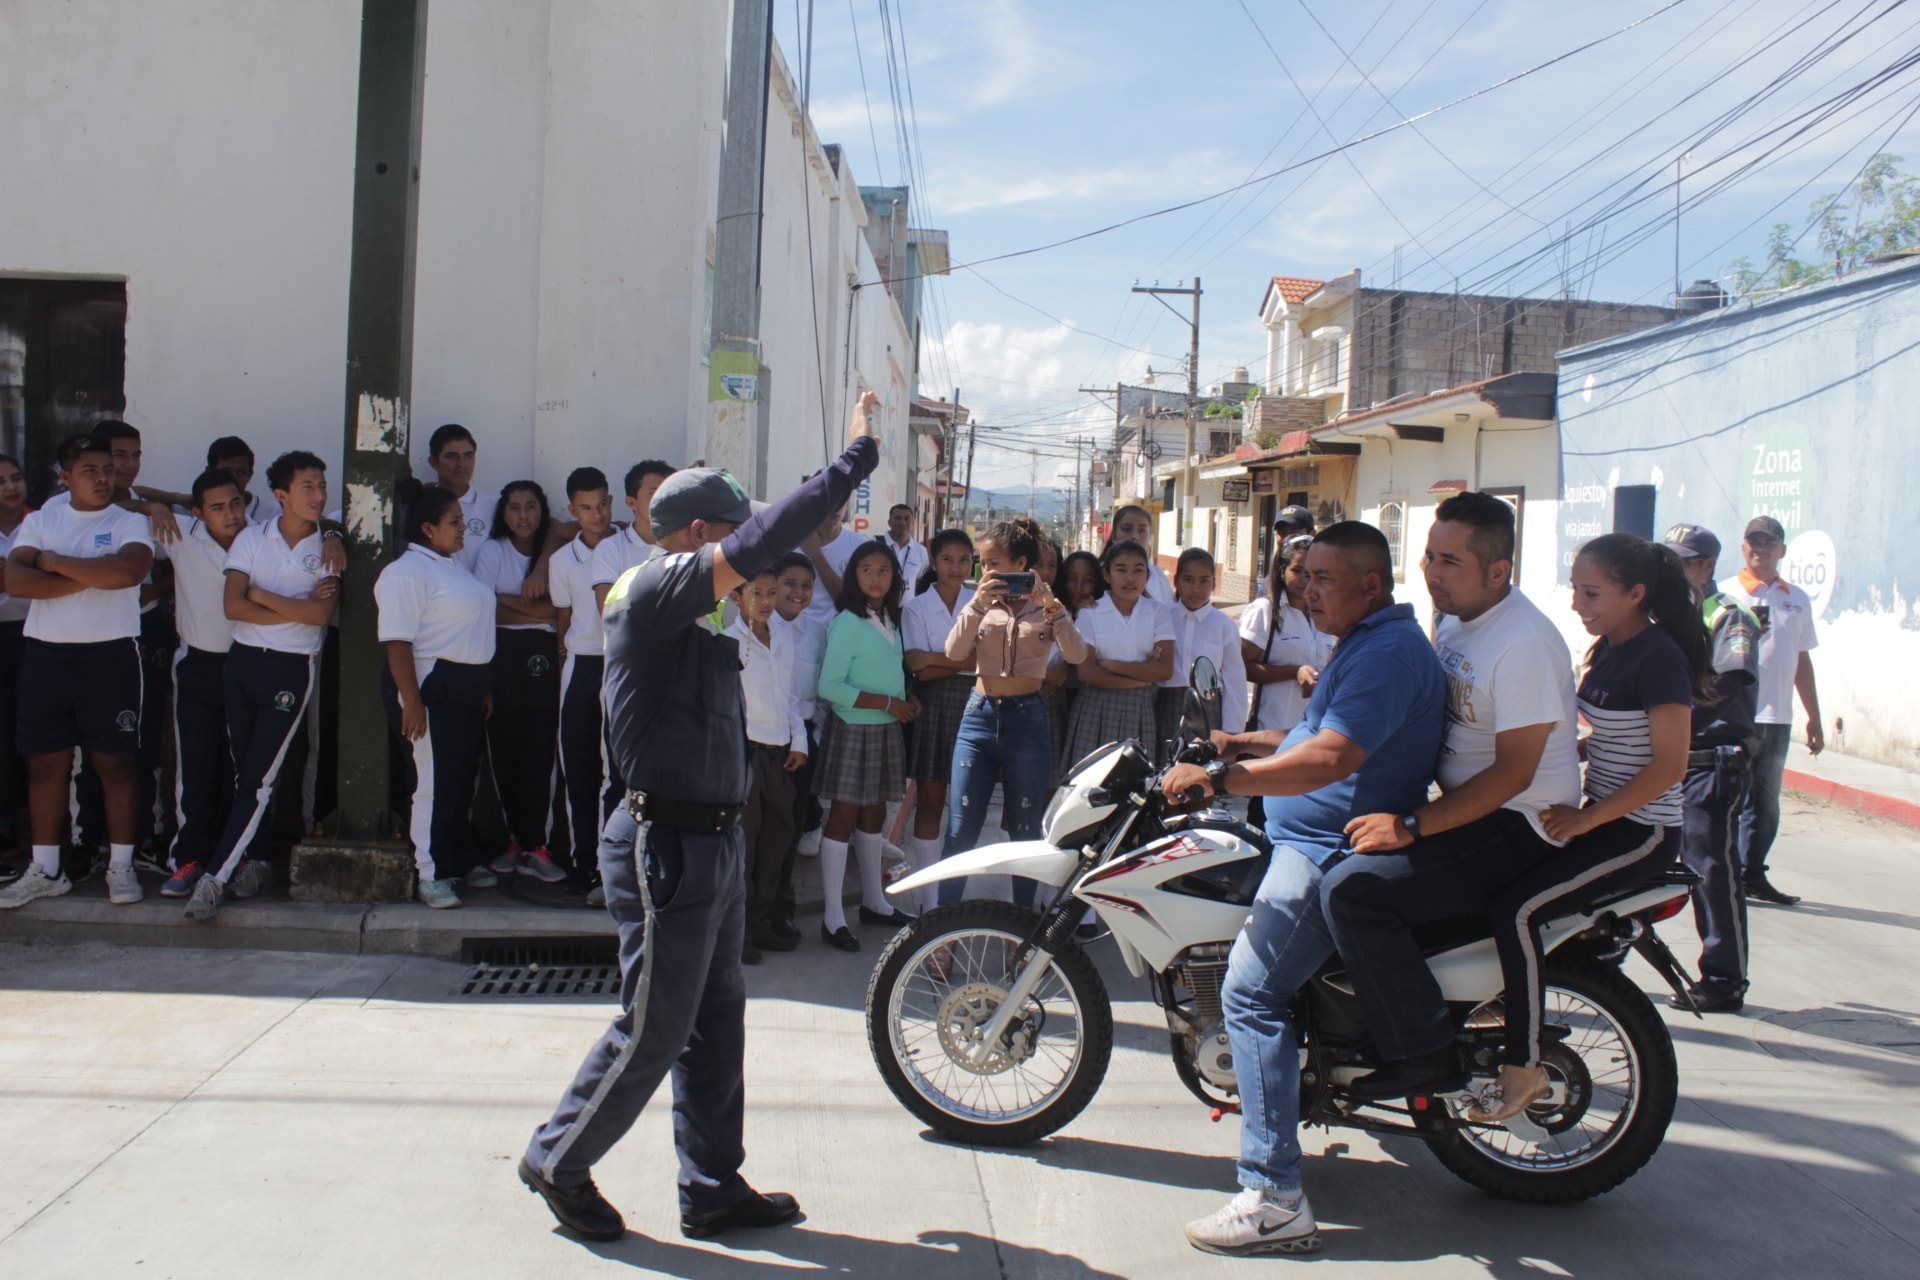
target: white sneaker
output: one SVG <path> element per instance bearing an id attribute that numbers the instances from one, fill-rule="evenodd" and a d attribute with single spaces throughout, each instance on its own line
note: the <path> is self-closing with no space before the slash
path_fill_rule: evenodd
<path id="1" fill-rule="evenodd" d="M 1243 1256 L 1262 1253 L 1308 1254 L 1320 1251 L 1321 1237 L 1304 1194 L 1288 1199 L 1257 1188 L 1245 1188 L 1214 1215 L 1188 1223 L 1184 1231 L 1191 1245 L 1205 1252 L 1232 1256 Z"/>
<path id="2" fill-rule="evenodd" d="M 803 857 L 813 858 L 819 856 L 822 837 L 822 830 L 817 828 L 802 834 L 797 846 L 797 853 Z"/>
<path id="3" fill-rule="evenodd" d="M 141 902 L 145 894 L 138 880 L 137 871 L 132 865 L 122 867 L 109 867 L 105 875 L 110 901 L 113 905 L 127 905 Z"/>
<path id="4" fill-rule="evenodd" d="M 0 909 L 16 908 L 36 899 L 62 895 L 70 891 L 72 884 L 64 874 L 49 876 L 36 864 L 32 864 L 20 878 L 0 891 Z"/>

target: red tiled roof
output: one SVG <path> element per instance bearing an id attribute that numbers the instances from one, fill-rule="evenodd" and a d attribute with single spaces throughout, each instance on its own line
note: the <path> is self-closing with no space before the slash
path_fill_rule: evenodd
<path id="1" fill-rule="evenodd" d="M 1272 279 L 1272 283 L 1280 292 L 1282 297 L 1291 304 L 1302 301 L 1324 285 L 1324 281 L 1304 278 L 1280 276 L 1276 275 Z"/>

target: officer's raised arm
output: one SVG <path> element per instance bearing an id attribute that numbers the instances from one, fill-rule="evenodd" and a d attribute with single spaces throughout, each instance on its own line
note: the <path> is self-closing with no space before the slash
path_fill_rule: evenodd
<path id="1" fill-rule="evenodd" d="M 872 391 L 863 394 L 854 411 L 849 429 L 849 444 L 839 459 L 782 499 L 749 518 L 723 540 L 713 556 L 713 587 L 717 599 L 772 565 L 777 558 L 799 546 L 838 507 L 848 502 L 857 486 L 877 467 L 879 450 L 872 434 L 871 415 L 879 400 Z"/>

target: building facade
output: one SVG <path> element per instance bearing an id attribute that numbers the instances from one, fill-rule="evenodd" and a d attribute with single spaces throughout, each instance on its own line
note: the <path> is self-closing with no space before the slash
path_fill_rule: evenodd
<path id="1" fill-rule="evenodd" d="M 1676 522 L 1698 523 L 1715 531 L 1725 547 L 1719 570 L 1724 579 L 1739 570 L 1741 532 L 1755 514 L 1773 514 L 1789 534 L 1783 574 L 1808 591 L 1821 635 L 1814 658 L 1830 747 L 1912 768 L 1920 751 L 1920 682 L 1908 676 L 1920 658 L 1920 563 L 1902 494 L 1920 469 L 1920 439 L 1907 416 L 1920 388 L 1920 262 L 1909 259 L 1761 302 L 1714 310 L 1684 322 L 1560 353 L 1558 393 L 1564 472 L 1555 550 L 1562 601 L 1572 557 L 1587 539 L 1618 528 L 1654 537 Z"/>
<path id="2" fill-rule="evenodd" d="M 161 6 L 80 0 L 9 11 L 0 43 L 0 109 L 21 126 L 8 160 L 8 216 L 0 221 L 0 439 L 25 455 L 38 496 L 54 439 L 102 416 L 123 416 L 143 431 L 148 481 L 184 489 L 214 436 L 240 434 L 264 463 L 290 447 L 312 448 L 338 467 L 341 444 L 361 3 L 348 0 L 267 7 L 220 0 Z M 426 436 L 437 423 L 461 421 L 479 438 L 482 486 L 530 476 L 558 495 L 568 469 L 590 463 L 615 476 L 643 456 L 690 464 L 706 452 L 712 268 L 728 32 L 727 6 L 636 0 L 473 0 L 433 7 L 428 22 L 413 343 L 411 455 L 423 475 Z M 861 502 L 879 510 L 914 493 L 922 454 L 907 425 L 917 374 L 918 324 L 882 281 L 867 204 L 845 157 L 816 138 L 776 48 L 770 80 L 763 208 L 761 475 L 781 489 L 837 454 L 849 405 L 864 388 L 882 396 L 883 464 Z"/>

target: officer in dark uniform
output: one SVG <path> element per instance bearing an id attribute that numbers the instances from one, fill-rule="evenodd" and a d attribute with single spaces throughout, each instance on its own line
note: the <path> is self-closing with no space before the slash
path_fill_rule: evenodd
<path id="1" fill-rule="evenodd" d="M 663 554 L 626 572 L 610 589 L 605 608 L 604 706 L 612 765 L 631 790 L 603 827 L 599 855 L 609 911 L 619 930 L 623 1010 L 593 1047 L 550 1120 L 536 1131 L 518 1170 L 522 1182 L 544 1198 L 560 1224 L 587 1239 L 612 1240 L 625 1233 L 621 1216 L 596 1190 L 589 1170 L 627 1133 L 664 1077 L 671 1073 L 682 1233 L 695 1238 L 790 1221 L 801 1212 L 792 1195 L 756 1193 L 741 1176 L 745 989 L 740 964 L 745 931 L 745 853 L 740 821 L 748 787 L 738 647 L 717 622 L 715 603 L 803 542 L 850 496 L 879 461 L 868 420 L 878 398 L 867 392 L 854 412 L 849 445 L 840 459 L 779 502 L 757 511 L 732 476 L 709 469 L 682 470 L 664 482 L 652 499 L 650 519 Z"/>
<path id="2" fill-rule="evenodd" d="M 1700 603 L 1711 636 L 1716 700 L 1696 702 L 1692 715 L 1691 751 L 1683 785 L 1682 860 L 1701 880 L 1691 894 L 1702 945 L 1700 980 L 1690 988 L 1691 1006 L 1703 1012 L 1739 1012 L 1748 986 L 1747 915 L 1735 840 L 1736 822 L 1749 784 L 1757 698 L 1759 621 L 1746 607 L 1720 593 L 1714 575 L 1721 544 L 1713 533 L 1697 525 L 1681 524 L 1671 528 L 1664 541 L 1679 555 Z M 1669 1004 L 1685 1010 L 1689 1003 L 1674 995 Z"/>

